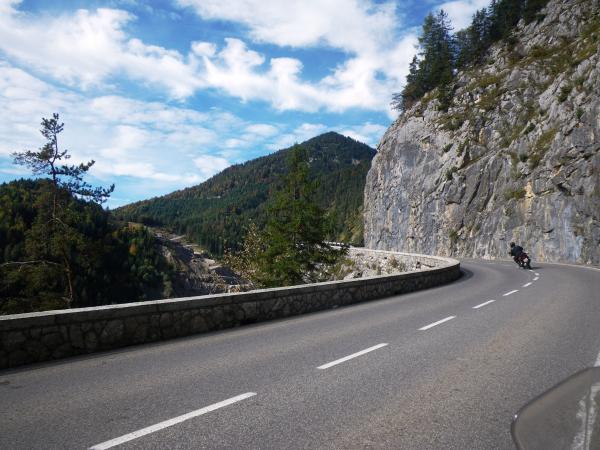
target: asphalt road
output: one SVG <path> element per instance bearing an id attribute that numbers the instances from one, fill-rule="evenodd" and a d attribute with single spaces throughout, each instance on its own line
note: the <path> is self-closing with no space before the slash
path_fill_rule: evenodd
<path id="1" fill-rule="evenodd" d="M 549 264 L 534 265 L 534 272 L 522 270 L 509 262 L 463 261 L 464 277 L 450 285 L 340 309 L 226 331 L 0 372 L 0 449 L 111 448 L 133 449 L 242 448 L 268 449 L 314 448 L 511 449 L 510 418 L 524 403 L 572 373 L 600 362 L 600 270 Z"/>

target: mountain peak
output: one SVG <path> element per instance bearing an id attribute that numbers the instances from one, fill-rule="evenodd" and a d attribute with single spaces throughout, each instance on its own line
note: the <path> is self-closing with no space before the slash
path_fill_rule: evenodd
<path id="1" fill-rule="evenodd" d="M 279 181 L 287 169 L 287 159 L 292 147 L 259 158 L 229 167 L 201 184 L 160 197 L 135 203 L 116 209 L 115 214 L 126 220 L 164 226 L 180 234 L 186 234 L 193 240 L 218 254 L 228 247 L 236 247 L 241 241 L 246 227 L 251 221 L 261 225 L 266 221 L 265 210 L 266 204 L 273 190 L 278 188 Z M 320 204 L 330 215 L 334 230 L 330 239 L 358 243 L 362 242 L 362 206 L 365 177 L 376 151 L 369 146 L 335 132 L 327 132 L 301 143 L 307 150 L 311 159 L 310 174 L 319 184 L 317 199 Z"/>

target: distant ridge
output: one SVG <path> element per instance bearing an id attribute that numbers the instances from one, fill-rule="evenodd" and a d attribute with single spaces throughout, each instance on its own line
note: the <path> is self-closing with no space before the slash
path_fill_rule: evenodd
<path id="1" fill-rule="evenodd" d="M 166 227 L 177 233 L 183 233 L 216 255 L 221 254 L 227 248 L 236 248 L 242 239 L 247 225 L 252 221 L 261 226 L 266 220 L 266 203 L 272 190 L 277 187 L 278 180 L 286 170 L 286 160 L 291 148 L 286 148 L 272 154 L 229 167 L 201 184 L 162 196 L 134 203 L 115 209 L 114 214 L 125 220 Z M 360 244 L 363 238 L 363 226 L 362 209 L 365 178 L 376 151 L 369 146 L 334 132 L 328 132 L 301 143 L 309 152 L 312 177 L 319 182 L 318 199 L 321 206 L 326 209 L 334 224 L 331 239 Z"/>

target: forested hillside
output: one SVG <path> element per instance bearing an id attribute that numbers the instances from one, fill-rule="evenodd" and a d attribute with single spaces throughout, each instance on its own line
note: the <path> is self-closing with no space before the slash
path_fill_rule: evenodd
<path id="1" fill-rule="evenodd" d="M 109 213 L 96 203 L 77 199 L 64 190 L 59 193 L 69 212 L 60 219 L 68 228 L 68 232 L 54 235 L 49 232 L 47 204 L 47 197 L 51 182 L 47 180 L 18 180 L 0 185 L 0 314 L 5 314 L 71 307 L 80 307 L 152 299 L 170 295 L 173 270 L 161 253 L 153 235 L 141 227 L 134 228 L 112 221 Z M 65 254 L 68 258 L 73 292 L 71 299 L 64 266 Z"/>
<path id="2" fill-rule="evenodd" d="M 227 248 L 237 249 L 251 221 L 262 227 L 266 221 L 266 202 L 278 187 L 282 175 L 286 170 L 286 161 L 291 149 L 284 149 L 270 155 L 228 168 L 200 185 L 172 193 L 165 196 L 139 202 L 116 209 L 113 213 L 120 219 L 167 227 L 175 232 L 184 233 L 213 253 L 219 255 Z M 363 229 L 362 208 L 365 177 L 376 151 L 370 147 L 331 131 L 302 143 L 309 153 L 311 179 L 316 180 L 319 186 L 316 196 L 320 206 L 326 210 L 331 224 L 330 239 L 360 244 L 362 240 Z"/>

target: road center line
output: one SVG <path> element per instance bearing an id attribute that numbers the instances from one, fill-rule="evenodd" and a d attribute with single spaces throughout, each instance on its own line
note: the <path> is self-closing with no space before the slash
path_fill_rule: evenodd
<path id="1" fill-rule="evenodd" d="M 107 449 L 155 432 L 210 412 L 232 404 L 256 395 L 254 392 L 248 392 L 208 406 L 188 413 L 159 423 L 122 436 L 90 447 L 89 450 L 102 450 Z"/>
<path id="2" fill-rule="evenodd" d="M 494 302 L 496 301 L 494 300 L 490 300 L 488 301 L 487 301 L 478 305 L 474 306 L 473 309 L 478 309 Z"/>
<path id="3" fill-rule="evenodd" d="M 529 286 L 533 283 L 531 282 L 529 282 L 525 284 L 521 287 L 525 287 L 524 288 Z"/>
<path id="4" fill-rule="evenodd" d="M 504 296 L 508 296 L 514 293 L 518 292 L 518 290 L 513 290 L 508 292 L 504 294 L 502 295 Z"/>
<path id="5" fill-rule="evenodd" d="M 323 370 L 339 364 L 349 360 L 373 351 L 388 345 L 388 343 L 382 343 L 377 345 L 376 345 L 355 353 L 344 357 L 326 364 L 317 367 L 317 369 Z"/>
<path id="6" fill-rule="evenodd" d="M 422 331 L 427 330 L 433 327 L 448 321 L 453 319 L 457 316 L 450 316 L 445 318 L 430 324 L 425 326 L 421 328 L 419 328 L 419 331 Z"/>

